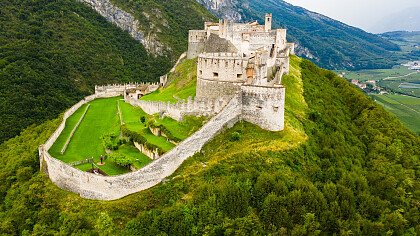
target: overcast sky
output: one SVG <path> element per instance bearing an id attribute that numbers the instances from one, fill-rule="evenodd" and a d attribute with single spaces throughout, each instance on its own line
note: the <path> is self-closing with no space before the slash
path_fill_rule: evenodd
<path id="1" fill-rule="evenodd" d="M 420 0 L 284 0 L 294 5 L 303 7 L 309 10 L 317 12 L 350 25 L 358 27 L 368 31 L 382 19 L 394 13 L 396 13 L 408 8 L 416 6 L 420 6 Z"/>

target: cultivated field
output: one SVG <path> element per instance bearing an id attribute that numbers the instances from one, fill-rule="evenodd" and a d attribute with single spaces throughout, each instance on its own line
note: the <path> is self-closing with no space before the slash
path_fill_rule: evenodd
<path id="1" fill-rule="evenodd" d="M 420 134 L 420 98 L 416 98 L 408 96 L 400 95 L 372 95 L 376 102 L 382 105 L 389 111 L 398 117 L 401 121 L 403 123 L 409 128 L 416 133 Z"/>

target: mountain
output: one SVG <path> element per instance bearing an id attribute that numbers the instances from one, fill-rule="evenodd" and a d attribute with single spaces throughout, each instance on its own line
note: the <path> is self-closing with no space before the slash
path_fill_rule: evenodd
<path id="1" fill-rule="evenodd" d="M 408 8 L 396 13 L 390 15 L 385 17 L 370 28 L 370 32 L 381 33 L 392 31 L 420 31 L 420 6 L 416 7 Z"/>
<path id="2" fill-rule="evenodd" d="M 310 59 L 325 68 L 334 69 L 345 69 L 354 70 L 376 68 L 389 68 L 396 64 L 393 52 L 401 50 L 397 45 L 387 40 L 354 27 L 350 26 L 317 13 L 309 11 L 303 8 L 295 6 L 280 0 L 196 0 L 218 16 L 230 19 L 244 21 L 258 20 L 263 23 L 265 13 L 273 13 L 273 20 L 276 27 L 283 27 L 288 29 L 289 40 L 297 43 L 297 54 Z"/>
<path id="3" fill-rule="evenodd" d="M 28 128 L 20 135 L 0 145 L 0 232 L 5 235 L 317 235 L 383 235 L 387 234 L 404 235 L 420 234 L 419 217 L 420 186 L 419 175 L 420 138 L 409 131 L 393 116 L 356 88 L 332 72 L 318 68 L 311 62 L 293 57 L 291 63 L 291 74 L 283 77 L 283 83 L 286 88 L 286 129 L 281 132 L 268 132 L 246 122 L 240 122 L 220 134 L 207 144 L 202 151 L 189 159 L 171 176 L 157 186 L 115 201 L 94 201 L 81 198 L 76 194 L 62 190 L 53 184 L 45 174 L 39 172 L 38 145 L 46 141 L 60 123 L 59 119 Z"/>
<path id="4" fill-rule="evenodd" d="M 132 38 L 129 33 L 120 29 L 106 20 L 86 4 L 75 0 L 50 1 L 44 0 L 22 0 L 18 1 L 1 1 L 0 6 L 0 106 L 0 143 L 16 135 L 28 125 L 39 124 L 48 119 L 52 119 L 86 95 L 92 93 L 95 85 L 126 82 L 155 81 L 168 70 L 182 52 L 187 49 L 187 41 L 188 29 L 201 27 L 204 21 L 214 18 L 208 11 L 193 0 L 184 0 L 181 8 L 176 1 L 149 1 L 134 4 L 138 9 L 137 14 L 147 16 L 138 20 L 140 29 L 148 29 L 141 32 L 151 41 L 160 43 L 165 49 L 161 54 L 154 54 L 146 50 L 145 46 Z"/>

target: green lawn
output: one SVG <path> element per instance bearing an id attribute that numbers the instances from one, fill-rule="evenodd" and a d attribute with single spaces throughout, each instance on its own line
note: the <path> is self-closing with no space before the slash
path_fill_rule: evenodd
<path id="1" fill-rule="evenodd" d="M 175 120 L 168 117 L 164 117 L 163 119 L 155 119 L 154 124 L 157 126 L 161 125 L 165 127 L 172 135 L 180 140 L 184 140 L 185 139 L 198 130 L 204 123 L 206 119 L 205 117 L 198 117 L 186 116 L 188 117 L 184 117 L 184 119 L 182 122 L 178 122 Z"/>
<path id="2" fill-rule="evenodd" d="M 181 62 L 177 67 L 174 73 L 171 73 L 168 78 L 168 82 L 167 86 L 156 91 L 141 98 L 141 100 L 154 101 L 168 101 L 172 103 L 176 103 L 180 99 L 186 100 L 189 97 L 195 97 L 196 91 L 197 65 L 196 67 L 197 59 L 188 59 Z"/>
<path id="3" fill-rule="evenodd" d="M 118 150 L 114 151 L 130 157 L 134 160 L 133 165 L 136 169 L 139 169 L 150 163 L 152 160 L 148 157 L 142 153 L 136 148 L 130 145 L 121 145 Z"/>
<path id="4" fill-rule="evenodd" d="M 414 132 L 420 134 L 420 98 L 416 98 L 407 96 L 399 95 L 372 95 L 376 102 L 377 102 L 385 107 L 385 109 L 397 116 L 402 122 L 404 124 Z"/>
<path id="5" fill-rule="evenodd" d="M 142 134 L 146 138 L 148 142 L 157 146 L 166 152 L 172 149 L 175 145 L 171 143 L 164 137 L 159 137 L 152 134 L 149 130 L 146 125 L 149 119 L 153 117 L 144 112 L 143 110 L 137 107 L 134 107 L 131 105 L 120 100 L 120 107 L 122 114 L 123 119 L 128 129 Z M 143 123 L 140 122 L 140 119 L 143 115 L 147 120 Z"/>
<path id="6" fill-rule="evenodd" d="M 74 134 L 64 154 L 60 153 L 61 149 L 78 119 L 84 110 L 84 106 L 76 111 L 74 115 L 70 117 L 67 125 L 63 132 L 54 144 L 50 150 L 50 153 L 55 157 L 66 162 L 72 162 L 92 157 L 99 161 L 99 156 L 104 155 L 105 151 L 102 142 L 102 136 L 105 134 L 119 134 L 119 119 L 117 115 L 117 101 L 121 97 L 113 97 L 115 98 L 97 99 L 91 102 L 90 103 L 90 107 L 80 125 Z"/>
<path id="7" fill-rule="evenodd" d="M 145 127 L 139 121 L 141 116 L 148 116 L 142 110 L 125 103 L 120 97 L 103 99 L 97 99 L 89 103 L 90 107 L 88 111 L 73 136 L 69 144 L 67 149 L 63 155 L 60 152 L 71 131 L 83 113 L 87 104 L 78 109 L 67 121 L 66 126 L 62 133 L 49 151 L 51 155 L 67 163 L 82 160 L 93 157 L 96 164 L 100 161 L 99 157 L 105 154 L 105 149 L 102 140 L 103 135 L 110 134 L 119 135 L 120 129 L 120 123 L 117 108 L 118 103 L 123 114 L 124 120 L 134 128 Z M 141 153 L 135 148 L 129 145 L 123 145 L 116 151 L 127 155 L 135 159 L 134 166 L 139 169 L 151 161 L 149 158 Z M 129 172 L 127 168 L 120 166 L 109 160 L 107 160 L 105 165 L 99 168 L 109 175 L 117 175 Z M 92 164 L 83 164 L 75 167 L 79 169 L 85 171 L 92 168 Z M 163 145 L 167 150 L 167 144 Z M 162 138 L 165 142 L 167 140 Z"/>

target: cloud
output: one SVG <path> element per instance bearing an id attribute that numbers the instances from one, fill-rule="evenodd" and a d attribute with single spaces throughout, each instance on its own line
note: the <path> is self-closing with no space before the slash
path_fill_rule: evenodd
<path id="1" fill-rule="evenodd" d="M 309 10 L 317 12 L 328 16 L 334 19 L 339 20 L 347 24 L 365 29 L 370 29 L 386 16 L 393 14 L 414 6 L 420 6 L 420 2 L 417 0 L 397 0 L 399 1 L 391 0 L 285 0 L 294 5 L 301 6 Z"/>

